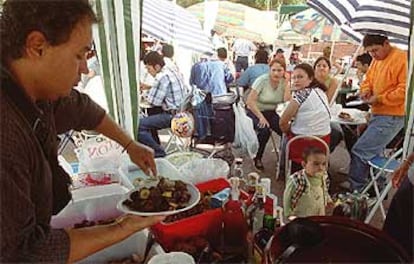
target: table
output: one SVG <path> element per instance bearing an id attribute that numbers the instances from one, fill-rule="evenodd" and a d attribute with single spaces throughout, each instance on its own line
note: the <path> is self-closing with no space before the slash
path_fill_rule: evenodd
<path id="1" fill-rule="evenodd" d="M 367 112 L 352 108 L 344 108 L 339 111 L 332 111 L 331 116 L 331 122 L 336 123 L 338 123 L 344 125 L 360 125 L 368 123 L 366 118 Z M 354 120 L 350 121 L 343 119 L 338 116 L 341 112 L 344 112 L 349 114 L 353 119 Z"/>

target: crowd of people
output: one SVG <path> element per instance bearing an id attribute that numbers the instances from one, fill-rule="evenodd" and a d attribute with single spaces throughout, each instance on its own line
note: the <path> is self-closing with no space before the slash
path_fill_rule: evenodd
<path id="1" fill-rule="evenodd" d="M 333 123 L 331 106 L 336 103 L 338 92 L 341 88 L 338 80 L 335 76 L 343 70 L 341 66 L 331 62 L 332 54 L 329 46 L 324 51 L 324 55 L 316 59 L 313 65 L 302 63 L 296 58 L 295 65 L 290 65 L 292 71 L 287 70 L 284 50 L 280 48 L 270 55 L 266 48 L 254 45 L 247 40 L 235 40 L 232 49 L 234 56 L 233 62 L 227 59 L 227 50 L 222 46 L 217 51 L 217 58 L 204 58 L 192 67 L 190 84 L 214 95 L 220 95 L 229 92 L 229 84 L 233 82 L 246 92 L 244 98 L 247 116 L 252 119 L 259 143 L 258 151 L 253 159 L 256 170 L 265 170 L 262 160 L 266 145 L 273 131 L 281 137 L 282 152 L 286 146 L 286 142 L 297 135 L 310 135 L 323 139 L 332 153 L 343 138 L 351 156 L 351 161 L 348 179 L 339 185 L 348 190 L 361 191 L 370 179 L 368 162 L 377 155 L 381 155 L 386 146 L 399 134 L 404 125 L 404 110 L 407 60 L 405 52 L 390 45 L 388 37 L 379 35 L 366 35 L 363 42 L 365 52 L 356 57 L 356 63 L 359 93 L 350 98 L 361 98 L 365 104 L 359 107 L 365 110 L 370 109 L 370 117 L 366 124 L 353 127 Z M 328 190 L 328 178 L 327 169 L 329 162 L 329 154 L 318 149 L 307 149 L 301 148 L 296 151 L 292 150 L 290 155 L 298 157 L 292 164 L 292 175 L 287 178 L 284 201 L 287 216 L 292 215 L 298 216 L 325 215 L 325 206 L 332 206 Z M 279 104 L 287 105 L 281 115 L 276 110 Z M 231 72 L 229 66 L 234 63 L 236 72 Z M 252 52 L 254 52 L 254 61 L 250 61 Z M 325 197 L 321 202 L 320 197 Z"/>
<path id="2" fill-rule="evenodd" d="M 371 110 L 371 117 L 358 138 L 350 139 L 343 127 L 331 125 L 331 104 L 335 99 L 339 84 L 331 70 L 333 65 L 327 54 L 317 59 L 313 65 L 300 62 L 298 57 L 290 58 L 292 71 L 288 70 L 283 48 L 273 51 L 244 39 L 236 39 L 230 50 L 234 54 L 230 60 L 227 47 L 219 47 L 213 56 L 205 54 L 192 68 L 188 87 L 181 71 L 174 61 L 174 47 L 168 44 L 161 45 L 155 50 L 141 54 L 145 68 L 141 74 L 140 88 L 146 101 L 154 110 L 146 116 L 140 117 L 137 142 L 117 125 L 103 109 L 86 95 L 73 89 L 85 74 L 84 81 L 98 73 L 90 71 L 87 62 L 92 50 L 92 25 L 97 22 L 97 17 L 87 1 L 79 0 L 56 2 L 7 0 L 3 5 L 1 24 L 1 154 L 1 241 L 0 262 L 74 262 L 122 240 L 140 230 L 161 221 L 164 217 L 142 217 L 127 215 L 117 218 L 115 223 L 91 228 L 69 229 L 52 229 L 50 223 L 51 217 L 61 211 L 72 198 L 69 190 L 70 178 L 57 163 L 57 135 L 70 130 L 94 130 L 119 143 L 139 167 L 147 174 L 157 175 L 154 157 L 164 157 L 166 153 L 157 136 L 157 131 L 170 127 L 172 118 L 180 110 L 186 96 L 196 88 L 213 97 L 229 93 L 231 84 L 245 88 L 245 111 L 252 120 L 260 148 L 254 158 L 254 165 L 259 170 L 265 169 L 262 160 L 272 130 L 287 140 L 297 135 L 312 135 L 326 142 L 333 151 L 343 136 L 348 142 L 351 159 L 348 190 L 361 191 L 369 179 L 369 161 L 382 152 L 404 127 L 404 109 L 407 74 L 407 53 L 392 46 L 385 35 L 366 35 L 362 43 L 366 53 L 357 57 L 360 97 Z M 332 202 L 329 192 L 328 153 L 318 148 L 310 147 L 299 153 L 302 162 L 294 164 L 291 176 L 287 177 L 284 195 L 285 216 L 325 215 Z M 396 187 L 401 185 L 391 204 L 384 230 L 400 241 L 412 257 L 413 195 L 413 153 L 394 174 L 393 182 Z M 281 115 L 276 110 L 278 105 L 286 103 L 286 107 Z M 253 52 L 255 61 L 251 62 Z"/>

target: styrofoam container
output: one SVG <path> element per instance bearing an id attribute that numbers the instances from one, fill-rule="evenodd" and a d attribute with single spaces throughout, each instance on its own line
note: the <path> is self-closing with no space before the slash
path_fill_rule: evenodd
<path id="1" fill-rule="evenodd" d="M 107 263 L 111 261 L 119 260 L 132 255 L 133 254 L 137 254 L 143 257 L 145 252 L 145 249 L 149 230 L 145 229 L 139 232 L 138 232 L 126 239 L 103 250 L 99 251 L 83 260 L 77 263 Z M 155 243 L 152 247 L 149 253 L 148 258 L 149 259 L 156 255 L 165 253 L 161 246 L 159 244 Z"/>
<path id="2" fill-rule="evenodd" d="M 137 179 L 145 179 L 149 177 L 136 165 L 129 160 L 124 161 L 120 167 L 118 171 L 121 179 L 122 184 L 131 189 L 135 188 L 134 183 Z M 165 159 L 161 158 L 157 158 L 155 161 L 158 175 L 163 176 L 170 179 L 177 180 L 185 180 L 178 170 L 169 162 Z"/>
<path id="3" fill-rule="evenodd" d="M 69 228 L 74 226 L 74 224 L 82 222 L 83 220 L 94 221 L 111 219 L 122 215 L 122 212 L 116 209 L 116 205 L 123 196 L 129 189 L 118 184 L 109 184 L 111 185 L 98 186 L 79 189 L 72 192 L 73 201 L 68 204 L 58 215 L 52 217 L 51 224 L 52 228 Z M 79 262 L 80 263 L 107 263 L 110 261 L 129 257 L 133 254 L 144 255 L 145 248 L 149 230 L 145 229 L 132 235 L 126 239 L 105 249 L 101 250 Z M 156 242 L 150 252 L 149 257 L 164 252 L 161 246 Z"/>
<path id="4" fill-rule="evenodd" d="M 124 194 L 128 192 L 128 189 L 118 184 L 111 184 L 109 185 L 97 186 L 79 189 L 72 191 L 72 199 L 64 209 L 57 215 L 52 217 L 51 224 L 52 228 L 62 228 L 73 227 L 74 223 L 79 223 L 84 220 L 93 221 L 114 218 L 123 214 L 115 208 L 120 199 L 121 200 Z"/>

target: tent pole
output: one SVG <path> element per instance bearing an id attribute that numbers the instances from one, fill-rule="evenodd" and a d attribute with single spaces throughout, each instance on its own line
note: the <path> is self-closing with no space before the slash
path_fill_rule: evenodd
<path id="1" fill-rule="evenodd" d="M 338 95 L 339 89 L 341 89 L 341 86 L 345 79 L 348 77 L 350 69 L 351 69 L 352 65 L 352 64 L 353 63 L 349 64 L 345 71 L 344 76 L 343 76 L 338 84 L 338 86 L 335 90 L 335 92 L 331 100 L 330 104 L 331 106 L 335 103 L 337 95 Z M 359 53 L 362 47 L 362 41 L 354 53 L 352 60 L 352 62 L 355 61 L 355 60 Z"/>

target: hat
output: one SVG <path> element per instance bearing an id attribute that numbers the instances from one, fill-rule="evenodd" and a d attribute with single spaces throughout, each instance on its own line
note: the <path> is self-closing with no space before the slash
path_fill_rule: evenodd
<path id="1" fill-rule="evenodd" d="M 280 48 L 279 47 L 276 51 L 276 53 L 284 53 L 284 50 Z"/>

